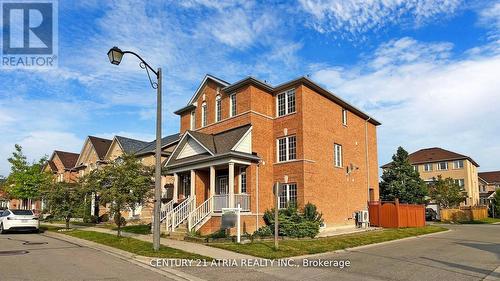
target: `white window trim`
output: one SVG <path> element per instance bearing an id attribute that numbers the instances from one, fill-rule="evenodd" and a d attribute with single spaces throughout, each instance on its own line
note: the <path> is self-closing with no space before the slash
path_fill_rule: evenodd
<path id="1" fill-rule="evenodd" d="M 448 168 L 448 162 L 439 162 L 437 164 L 438 171 L 444 171 L 448 170 L 449 166 Z M 442 163 L 445 163 L 445 165 L 447 167 L 443 168 L 445 169 L 441 168 L 441 165 Z"/>
<path id="2" fill-rule="evenodd" d="M 335 143 L 334 144 L 334 166 L 340 168 L 344 167 L 343 166 L 343 149 L 341 144 Z M 337 148 L 340 148 L 340 153 L 339 155 L 340 161 L 337 161 Z M 337 162 L 340 162 L 340 164 L 339 166 Z"/>
<path id="3" fill-rule="evenodd" d="M 208 103 L 204 102 L 202 104 L 202 109 L 201 116 L 202 114 L 201 118 L 202 116 L 201 125 L 202 127 L 206 127 L 208 125 L 207 118 L 207 104 Z"/>
<path id="4" fill-rule="evenodd" d="M 276 161 L 277 163 L 281 163 L 290 161 L 294 161 L 297 160 L 297 140 L 296 135 L 288 135 L 290 136 L 281 137 L 276 139 L 276 152 L 277 152 L 276 156 Z M 285 139 L 285 160 L 281 161 L 280 162 L 279 147 L 279 140 L 282 140 L 280 139 Z M 289 140 L 291 137 L 295 137 L 295 157 L 294 159 L 290 159 L 289 146 Z"/>
<path id="5" fill-rule="evenodd" d="M 433 165 L 431 162 L 430 164 L 428 163 L 426 164 L 424 164 L 424 170 L 425 172 L 429 172 L 433 171 Z M 430 168 L 431 169 L 427 169 L 428 165 Z"/>
<path id="6" fill-rule="evenodd" d="M 221 96 L 219 95 L 217 95 L 215 101 L 215 112 L 214 116 L 215 118 L 215 122 L 220 122 L 222 119 L 222 105 Z M 220 117 L 219 119 L 218 113 L 220 108 Z"/>
<path id="7" fill-rule="evenodd" d="M 287 205 L 290 201 L 290 185 L 295 185 L 296 191 L 298 193 L 298 190 L 297 183 L 287 183 L 282 185 L 285 190 L 286 194 L 286 199 L 285 205 Z M 288 207 L 287 206 L 281 207 L 281 196 L 278 196 L 278 205 L 279 209 L 283 209 Z M 297 193 L 296 196 L 296 203 L 298 203 L 298 195 Z"/>
<path id="8" fill-rule="evenodd" d="M 276 105 L 276 117 L 281 117 L 295 113 L 296 113 L 296 107 L 297 109 L 296 100 L 296 90 L 294 87 L 293 89 L 289 89 L 280 93 L 276 95 L 275 101 Z M 289 112 L 288 104 L 288 100 L 289 96 L 288 93 L 293 91 L 295 94 L 295 108 L 293 112 Z M 284 100 L 285 108 L 285 112 L 283 115 L 279 115 L 279 105 L 278 98 L 280 95 L 284 95 L 285 96 Z"/>
<path id="9" fill-rule="evenodd" d="M 191 130 L 195 130 L 196 126 L 196 121 L 195 110 L 192 110 L 190 113 L 190 128 Z"/>
<path id="10" fill-rule="evenodd" d="M 463 169 L 465 165 L 464 160 L 455 160 L 453 163 L 454 170 L 455 169 Z M 460 163 L 462 163 L 462 167 L 460 167 L 456 164 L 458 163 L 462 162 Z"/>
<path id="11" fill-rule="evenodd" d="M 240 167 L 239 170 L 239 189 L 240 193 L 248 194 L 247 193 L 248 190 L 247 190 L 244 193 L 242 190 L 242 177 L 243 171 L 247 177 L 246 171 L 246 167 Z M 246 189 L 247 189 L 248 189 L 248 185 L 247 184 Z"/>
<path id="12" fill-rule="evenodd" d="M 236 97 L 236 93 L 233 93 L 229 95 L 230 106 L 229 111 L 229 116 L 232 117 L 236 115 L 237 115 L 236 105 L 237 103 Z M 235 110 L 234 110 L 235 112 L 233 113 L 233 95 L 236 102 L 234 104 Z"/>
<path id="13" fill-rule="evenodd" d="M 342 108 L 342 125 L 347 126 L 347 114 L 348 116 L 347 111 L 345 108 Z"/>

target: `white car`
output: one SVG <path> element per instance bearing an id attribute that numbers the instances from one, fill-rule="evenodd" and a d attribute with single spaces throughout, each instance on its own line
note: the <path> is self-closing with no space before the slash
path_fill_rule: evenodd
<path id="1" fill-rule="evenodd" d="M 3 211 L 0 216 L 0 234 L 4 233 L 11 230 L 30 231 L 39 231 L 39 222 L 38 217 L 30 210 L 26 210 L 8 209 Z"/>

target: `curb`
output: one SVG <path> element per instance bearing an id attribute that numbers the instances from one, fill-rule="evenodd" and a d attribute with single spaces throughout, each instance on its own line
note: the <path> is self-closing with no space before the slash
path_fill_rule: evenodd
<path id="1" fill-rule="evenodd" d="M 137 255 L 129 252 L 111 247 L 87 240 L 74 237 L 67 235 L 46 231 L 40 235 L 42 235 L 53 239 L 62 240 L 76 245 L 93 249 L 121 259 L 157 273 L 169 278 L 179 281 L 205 281 L 205 280 L 189 274 L 167 267 L 154 267 L 149 264 L 147 260 L 156 259 L 153 257 L 149 257 Z"/>
<path id="2" fill-rule="evenodd" d="M 483 279 L 484 281 L 489 280 L 499 280 L 500 276 L 500 266 L 499 266 L 488 275 Z"/>
<path id="3" fill-rule="evenodd" d="M 446 233 L 453 230 L 449 229 L 448 229 L 447 230 L 431 233 L 398 239 L 376 243 L 364 245 L 348 248 L 320 253 L 308 255 L 306 255 L 291 257 L 290 258 L 294 260 L 298 260 L 306 258 L 317 258 L 326 255 L 334 253 L 338 254 L 339 253 L 346 253 L 352 251 L 359 250 L 372 247 L 385 245 L 389 244 L 403 241 L 416 239 L 424 237 L 432 236 L 441 234 Z"/>

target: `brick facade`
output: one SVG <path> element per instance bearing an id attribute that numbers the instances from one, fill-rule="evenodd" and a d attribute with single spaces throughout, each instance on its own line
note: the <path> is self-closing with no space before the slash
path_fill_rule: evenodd
<path id="1" fill-rule="evenodd" d="M 314 203 L 323 214 L 326 225 L 353 224 L 353 212 L 366 209 L 370 187 L 373 199 L 377 200 L 379 195 L 376 127 L 379 123 L 342 101 L 335 101 L 326 96 L 324 88 L 320 91 L 304 77 L 281 88 L 275 88 L 250 81 L 239 86 L 230 86 L 230 91 L 226 92 L 227 87 L 209 79 L 201 89 L 193 102 L 196 108 L 178 112 L 180 116 L 180 132 L 184 133 L 190 129 L 190 112 L 195 109 L 196 122 L 195 131 L 207 134 L 215 134 L 247 124 L 252 124 L 252 152 L 261 158 L 260 163 L 253 163 L 247 167 L 247 192 L 250 196 L 251 213 L 244 216 L 249 233 L 256 229 L 256 221 L 262 222 L 261 218 L 264 211 L 274 206 L 273 183 L 297 183 L 298 204 L 301 208 L 306 202 Z M 277 162 L 277 139 L 281 137 L 296 135 L 296 159 L 286 162 Z M 277 117 L 276 94 L 295 88 L 295 112 L 285 116 Z M 195 181 L 198 205 L 202 203 L 201 197 L 206 200 L 210 177 L 205 173 Z M 334 166 L 334 143 L 343 145 L 343 166 L 339 168 Z M 220 223 L 220 217 L 213 216 L 202 228 L 201 232 L 210 232 L 216 229 Z M 222 108 L 222 120 L 215 123 L 215 97 L 221 94 Z M 229 94 L 236 93 L 236 116 L 229 117 L 230 106 Z M 201 104 L 207 103 L 207 126 L 202 127 Z M 347 108 L 347 125 L 342 124 L 342 108 Z M 235 191 L 238 190 L 238 169 L 235 169 Z M 258 207 L 257 204 L 257 169 L 259 178 L 258 185 Z M 347 175 L 348 166 L 354 167 L 353 171 Z"/>

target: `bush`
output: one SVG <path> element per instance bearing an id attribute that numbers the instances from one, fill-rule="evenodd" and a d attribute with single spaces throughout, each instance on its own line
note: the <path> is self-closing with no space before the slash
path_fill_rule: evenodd
<path id="1" fill-rule="evenodd" d="M 316 206 L 308 202 L 304 207 L 304 211 L 300 212 L 295 206 L 290 206 L 284 209 L 280 209 L 278 214 L 279 226 L 279 230 L 278 231 L 280 236 L 294 237 L 298 238 L 309 237 L 314 238 L 319 232 L 320 226 L 322 222 L 322 215 L 317 210 Z M 263 218 L 269 230 L 274 235 L 274 209 L 266 211 Z M 261 231 L 267 231 L 266 229 Z"/>
<path id="2" fill-rule="evenodd" d="M 98 217 L 94 215 L 89 215 L 91 216 L 85 217 L 83 218 L 83 222 L 86 223 L 98 223 L 99 218 Z"/>
<path id="3" fill-rule="evenodd" d="M 108 222 L 109 220 L 109 214 L 104 214 L 100 216 L 99 217 L 98 221 L 101 222 Z"/>
<path id="4" fill-rule="evenodd" d="M 226 231 L 222 229 L 218 231 L 210 234 L 206 237 L 216 239 L 219 238 L 228 238 L 229 236 Z"/>
<path id="5" fill-rule="evenodd" d="M 253 234 L 254 237 L 269 237 L 273 235 L 273 231 L 271 230 L 269 226 L 265 225 L 267 226 L 263 226 L 256 230 Z"/>

